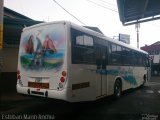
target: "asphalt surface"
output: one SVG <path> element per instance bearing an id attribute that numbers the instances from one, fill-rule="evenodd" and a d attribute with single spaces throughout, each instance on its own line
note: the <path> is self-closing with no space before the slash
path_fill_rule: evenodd
<path id="1" fill-rule="evenodd" d="M 35 119 L 60 119 L 67 120 L 65 119 L 71 120 L 69 119 L 80 120 L 92 119 L 95 120 L 160 120 L 160 77 L 154 77 L 147 83 L 146 83 L 144 87 L 131 90 L 125 91 L 120 99 L 116 100 L 111 96 L 92 102 L 74 103 L 70 103 L 62 101 L 50 99 L 44 99 L 32 97 L 24 96 L 14 93 L 1 94 L 1 100 L 0 109 L 1 117 L 0 119 Z"/>

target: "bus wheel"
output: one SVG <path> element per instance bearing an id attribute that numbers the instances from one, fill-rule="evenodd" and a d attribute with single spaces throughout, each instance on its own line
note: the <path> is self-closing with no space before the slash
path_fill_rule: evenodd
<path id="1" fill-rule="evenodd" d="M 143 87 L 147 80 L 147 78 L 145 74 L 143 77 L 143 82 L 141 86 L 142 87 Z"/>
<path id="2" fill-rule="evenodd" d="M 116 99 L 120 98 L 122 93 L 122 84 L 120 80 L 116 80 L 115 84 L 114 85 L 114 95 Z"/>

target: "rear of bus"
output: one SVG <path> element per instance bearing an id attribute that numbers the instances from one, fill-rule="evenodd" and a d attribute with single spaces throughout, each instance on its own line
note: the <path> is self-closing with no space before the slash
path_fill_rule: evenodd
<path id="1" fill-rule="evenodd" d="M 30 27 L 24 29 L 21 36 L 19 51 L 18 61 L 17 82 L 17 92 L 23 94 L 45 97 L 53 98 L 65 100 L 67 99 L 66 91 L 67 75 L 67 61 L 66 56 L 67 50 L 66 43 L 67 45 L 66 34 L 66 26 L 64 22 L 61 22 L 57 23 L 44 23 Z"/>

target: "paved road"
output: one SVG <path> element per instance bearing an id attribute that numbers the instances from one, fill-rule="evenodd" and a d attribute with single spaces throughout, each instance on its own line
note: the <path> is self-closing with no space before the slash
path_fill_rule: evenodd
<path id="1" fill-rule="evenodd" d="M 79 120 L 83 119 L 104 120 L 156 120 L 160 120 L 160 79 L 156 77 L 156 79 L 154 79 L 146 84 L 143 88 L 139 88 L 134 90 L 130 90 L 124 93 L 122 97 L 120 99 L 116 100 L 111 96 L 97 101 L 92 102 L 78 103 L 74 104 L 61 101 L 54 100 L 48 99 L 44 99 L 25 97 L 18 96 L 19 98 L 18 100 L 16 99 L 12 101 L 1 101 L 1 108 L 0 106 L 1 114 L 1 118 L 4 119 L 8 117 L 22 118 L 24 119 L 28 118 L 28 119 L 32 118 L 33 119 L 52 119 L 65 119 L 63 120 L 70 119 Z M 9 97 L 13 97 L 15 96 L 11 96 Z"/>

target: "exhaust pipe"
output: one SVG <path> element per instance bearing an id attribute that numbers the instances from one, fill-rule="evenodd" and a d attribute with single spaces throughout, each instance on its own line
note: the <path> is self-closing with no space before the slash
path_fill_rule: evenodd
<path id="1" fill-rule="evenodd" d="M 27 90 L 27 91 L 30 96 L 30 89 Z"/>
<path id="2" fill-rule="evenodd" d="M 48 97 L 48 91 L 45 92 L 45 97 Z"/>

